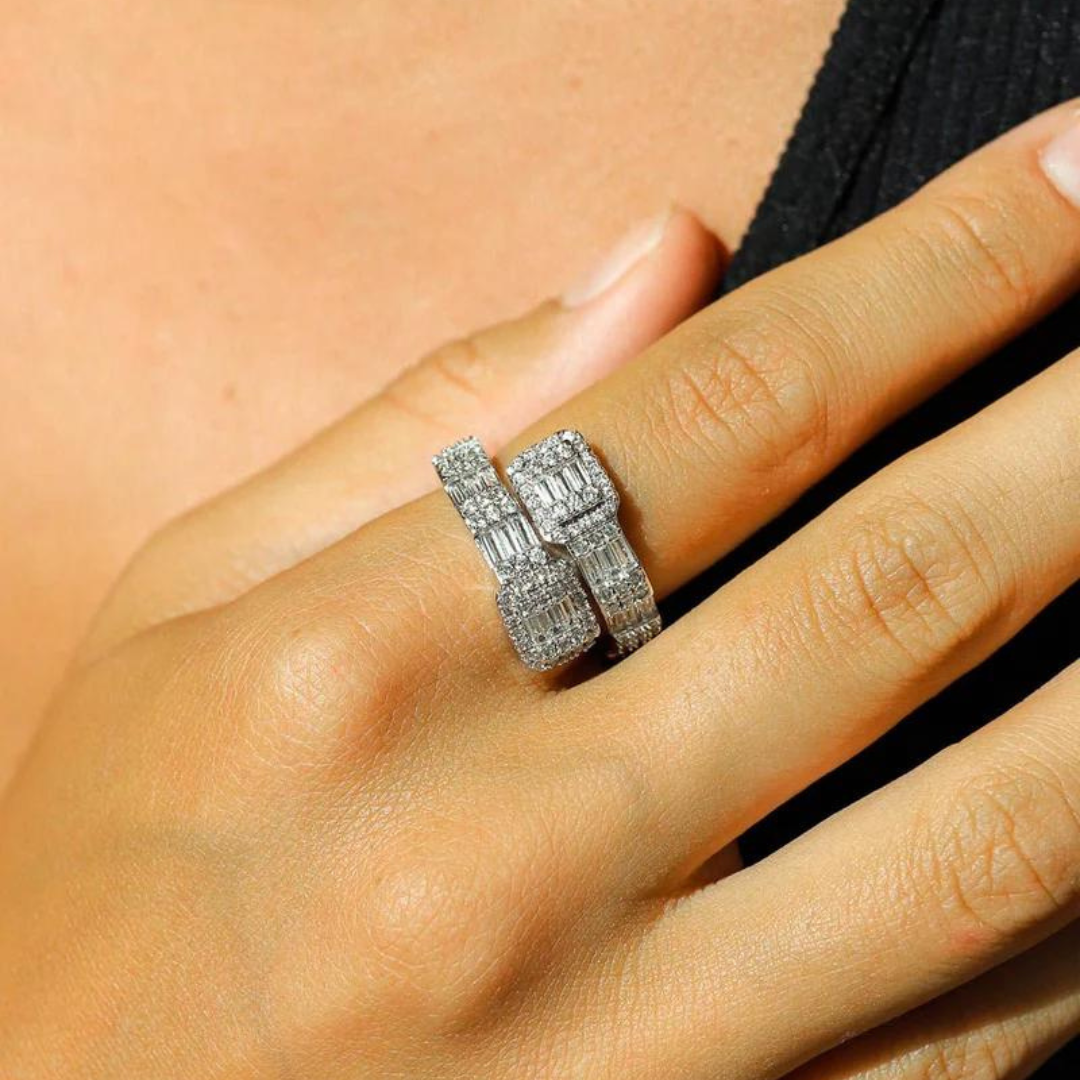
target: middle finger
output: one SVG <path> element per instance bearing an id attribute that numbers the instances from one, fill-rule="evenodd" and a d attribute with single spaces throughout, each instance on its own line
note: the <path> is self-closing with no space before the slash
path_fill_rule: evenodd
<path id="1" fill-rule="evenodd" d="M 584 712 L 600 708 L 595 695 L 638 702 L 649 693 L 650 714 L 597 726 L 596 736 L 624 744 L 628 759 L 648 762 L 653 811 L 668 824 L 654 850 L 659 866 L 678 877 L 825 772 L 844 761 L 999 646 L 1080 576 L 1080 466 L 1080 351 L 951 431 L 885 468 L 657 639 L 640 665 L 626 665 L 575 691 Z M 664 672 L 662 689 L 656 685 L 655 668 Z"/>
<path id="2" fill-rule="evenodd" d="M 836 242 L 758 279 L 696 316 L 624 370 L 581 395 L 543 422 L 543 435 L 555 426 L 579 429 L 595 444 L 628 494 L 627 529 L 659 593 L 664 595 L 707 567 L 790 503 L 871 435 L 1034 321 L 1077 284 L 1080 267 L 1080 215 L 1052 185 L 1039 165 L 1039 153 L 1055 135 L 1076 123 L 1074 106 L 1054 109 L 1004 136 L 951 169 L 899 207 Z M 536 428 L 515 445 L 530 442 Z"/>

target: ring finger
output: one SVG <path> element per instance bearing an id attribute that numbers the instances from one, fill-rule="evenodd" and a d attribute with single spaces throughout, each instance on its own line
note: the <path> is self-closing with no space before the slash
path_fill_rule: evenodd
<path id="1" fill-rule="evenodd" d="M 1056 136 L 1075 129 L 1074 107 L 1061 107 L 1031 121 L 956 166 L 906 203 L 845 238 L 757 280 L 689 321 L 632 363 L 555 412 L 511 446 L 508 453 L 557 427 L 578 427 L 600 451 L 629 495 L 626 526 L 660 594 L 673 590 L 762 525 L 881 427 L 1035 320 L 1075 287 L 1080 271 L 1080 216 L 1039 165 L 1040 154 Z M 478 664 L 505 667 L 512 654 L 490 600 L 490 585 L 468 539 L 441 497 L 374 521 L 364 532 L 359 550 L 396 563 L 399 573 L 381 602 L 389 605 L 400 590 L 424 596 L 431 627 L 444 604 L 450 625 L 471 613 L 468 629 Z M 357 548 L 350 543 L 309 569 L 347 591 L 350 579 L 374 603 L 366 577 L 357 578 Z"/>
<path id="2" fill-rule="evenodd" d="M 592 725 L 594 737 L 622 745 L 627 759 L 645 762 L 657 830 L 654 857 L 658 871 L 679 877 L 823 773 L 844 761 L 1011 636 L 1080 575 L 1080 465 L 1080 359 L 1078 352 L 952 431 L 887 467 L 667 631 L 651 649 L 651 661 L 666 673 L 660 687 L 646 664 L 626 665 L 575 691 L 581 712 L 613 717 Z M 648 693 L 648 716 L 600 708 L 600 700 L 640 701 Z"/>
<path id="3" fill-rule="evenodd" d="M 1080 268 L 1080 213 L 1062 194 L 1064 172 L 1038 165 L 1058 161 L 1045 148 L 1076 125 L 1074 107 L 1063 106 L 1031 121 L 958 165 L 894 211 L 826 248 L 760 279 L 697 317 L 620 372 L 559 410 L 521 442 L 560 426 L 579 426 L 602 452 L 633 498 L 626 524 L 661 594 L 679 585 L 777 512 L 882 425 L 1037 318 L 1075 286 Z M 418 635 L 437 643 L 455 668 L 454 684 L 473 686 L 467 675 L 507 669 L 513 656 L 493 604 L 486 571 L 446 499 L 438 495 L 392 512 L 270 586 L 336 596 L 349 617 L 380 627 L 373 646 L 391 656 L 413 651 Z M 403 595 L 419 600 L 392 626 L 382 613 L 400 608 Z M 625 666 L 648 679 L 650 649 Z M 428 663 L 428 679 L 438 676 L 440 665 Z"/>
<path id="4" fill-rule="evenodd" d="M 467 430 L 497 443 L 627 360 L 694 311 L 715 288 L 720 256 L 714 238 L 687 212 L 672 210 L 631 232 L 595 272 L 556 301 L 547 301 L 527 314 L 439 348 L 349 415 L 267 470 L 164 527 L 140 551 L 99 616 L 83 651 L 85 658 L 167 618 L 225 603 L 259 582 L 322 549 L 381 514 L 435 488 L 429 457 L 444 443 Z"/>

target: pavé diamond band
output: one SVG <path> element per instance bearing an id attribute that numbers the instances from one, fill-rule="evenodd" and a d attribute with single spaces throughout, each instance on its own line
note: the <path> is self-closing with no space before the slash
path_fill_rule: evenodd
<path id="1" fill-rule="evenodd" d="M 446 492 L 472 534 L 479 550 L 499 580 L 497 603 L 512 642 L 522 661 L 532 669 L 544 671 L 570 661 L 590 647 L 600 634 L 598 622 L 577 572 L 571 563 L 547 551 L 532 524 L 503 483 L 480 443 L 472 437 L 451 445 L 434 457 L 433 463 Z"/>
<path id="2" fill-rule="evenodd" d="M 508 477 L 543 540 L 564 549 L 577 565 L 590 588 L 614 642 L 613 655 L 626 655 L 655 636 L 661 630 L 661 621 L 650 582 L 640 562 L 624 534 L 618 520 L 619 496 L 608 474 L 579 431 L 560 431 L 521 453 L 508 467 Z"/>

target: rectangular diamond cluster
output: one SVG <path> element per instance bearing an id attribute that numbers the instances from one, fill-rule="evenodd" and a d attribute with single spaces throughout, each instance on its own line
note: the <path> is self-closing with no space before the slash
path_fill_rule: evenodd
<path id="1" fill-rule="evenodd" d="M 560 431 L 520 454 L 510 465 L 508 472 L 512 484 L 525 505 L 542 536 L 551 543 L 566 544 L 573 536 L 587 533 L 617 513 L 619 501 L 617 493 L 606 472 L 581 434 L 573 431 Z"/>
<path id="2" fill-rule="evenodd" d="M 599 637 L 600 627 L 579 577 L 571 564 L 551 556 L 545 564 L 533 566 L 506 579 L 496 600 L 517 652 L 528 666 L 536 670 L 548 670 L 584 652 Z"/>
<path id="3" fill-rule="evenodd" d="M 496 471 L 480 445 L 475 439 L 465 439 L 443 450 L 434 460 L 435 467 L 450 498 L 468 527 L 486 561 L 500 579 L 505 580 L 520 563 L 530 564 L 544 559 L 539 536 L 517 503 L 503 485 Z"/>
<path id="4" fill-rule="evenodd" d="M 659 632 L 660 621 L 653 592 L 645 571 L 618 524 L 619 496 L 602 464 L 579 432 L 560 431 L 520 454 L 507 469 L 515 489 L 544 540 L 566 550 L 575 561 L 602 613 L 615 643 L 615 653 L 630 652 Z"/>
<path id="5" fill-rule="evenodd" d="M 446 492 L 459 512 L 469 500 L 486 489 L 500 488 L 501 484 L 494 468 L 478 440 L 470 437 L 459 441 L 447 447 L 433 458 L 433 464 Z"/>
<path id="6" fill-rule="evenodd" d="M 473 536 L 480 551 L 501 582 L 496 602 L 519 657 L 531 668 L 543 671 L 559 665 L 584 652 L 599 636 L 599 625 L 582 584 L 574 568 L 548 551 L 520 505 L 506 489 L 479 442 L 470 438 L 451 445 L 434 458 L 434 465 L 448 495 Z"/>
<path id="7" fill-rule="evenodd" d="M 621 644 L 621 637 L 657 614 L 653 590 L 637 557 L 621 530 L 613 525 L 572 541 L 568 549 L 577 560 L 580 569 L 605 615 L 609 631 Z"/>

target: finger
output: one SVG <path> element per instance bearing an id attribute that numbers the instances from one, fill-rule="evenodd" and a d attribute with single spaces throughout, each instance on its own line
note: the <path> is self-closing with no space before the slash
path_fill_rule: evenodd
<path id="1" fill-rule="evenodd" d="M 755 281 L 694 318 L 633 364 L 581 395 L 513 444 L 512 451 L 557 428 L 578 428 L 597 446 L 626 492 L 628 531 L 660 593 L 666 593 L 706 567 L 782 509 L 869 436 L 1042 315 L 1077 285 L 1080 268 L 1080 214 L 1039 166 L 1040 152 L 1061 132 L 1079 132 L 1075 104 L 1035 118 L 946 172 L 904 204 L 838 241 Z"/>
<path id="2" fill-rule="evenodd" d="M 793 1073 L 789 1080 L 924 1080 L 934 1077 L 950 1080 L 1024 1080 L 1080 1032 L 1080 925 L 1075 924 L 1047 941 L 953 992 L 845 1044 Z"/>
<path id="3" fill-rule="evenodd" d="M 1043 115 L 974 155 L 878 221 L 747 286 L 696 317 L 644 355 L 553 413 L 507 452 L 556 427 L 578 427 L 592 440 L 629 494 L 626 527 L 660 593 L 670 590 L 757 528 L 880 426 L 1034 320 L 1075 285 L 1080 267 L 1080 215 L 1038 165 L 1039 155 L 1059 135 L 1076 130 L 1073 106 Z M 490 581 L 470 541 L 441 494 L 373 521 L 359 536 L 300 568 L 290 586 L 355 596 L 364 610 L 399 608 L 401 595 L 422 598 L 423 623 L 407 619 L 401 623 L 402 639 L 422 633 L 440 656 L 468 633 L 473 674 L 511 670 L 514 655 L 491 599 Z M 626 666 L 642 672 L 655 654 L 651 645 Z"/>
<path id="4" fill-rule="evenodd" d="M 474 433 L 486 443 L 503 444 L 524 426 L 613 371 L 698 309 L 716 288 L 721 256 L 717 242 L 688 211 L 672 208 L 626 235 L 599 265 L 555 301 L 549 301 L 523 317 L 490 328 L 436 350 L 375 398 L 345 433 L 348 440 L 322 448 L 323 472 L 339 472 L 350 450 L 365 463 L 354 480 L 363 500 L 363 521 L 434 488 L 430 456 L 465 433 Z"/>
<path id="5" fill-rule="evenodd" d="M 699 307 L 716 288 L 721 256 L 715 239 L 687 211 L 671 210 L 632 231 L 592 272 L 555 301 L 548 301 L 524 316 L 437 349 L 376 396 L 281 462 L 165 528 L 135 560 L 94 630 L 95 642 L 102 643 L 164 618 L 225 602 L 255 583 L 325 547 L 368 520 L 434 487 L 430 456 L 442 446 L 468 432 L 498 443 L 587 385 L 615 369 Z"/>
<path id="6" fill-rule="evenodd" d="M 657 820 L 655 866 L 680 874 L 846 758 L 997 648 L 1080 575 L 1080 357 L 1077 352 L 969 421 L 883 470 L 664 634 L 652 650 L 651 662 L 666 674 L 659 689 L 647 666 L 627 667 L 577 691 L 583 712 L 599 708 L 600 695 L 635 701 L 650 693 L 649 715 L 599 724 L 597 738 L 621 739 L 628 758 L 645 762 Z"/>
<path id="7" fill-rule="evenodd" d="M 663 1032 L 676 1055 L 671 1073 L 710 1076 L 708 1056 L 720 1044 L 701 1035 L 723 1029 L 723 1060 L 731 1075 L 776 1076 L 854 1034 L 874 1028 L 972 979 L 1065 928 L 1080 912 L 1080 668 L 1078 664 L 1011 712 L 908 775 L 839 814 L 759 864 L 673 906 L 649 925 L 637 952 L 623 961 L 646 974 L 639 982 L 648 989 L 638 1021 Z M 767 1028 L 770 1040 L 739 1039 L 738 1032 Z"/>

